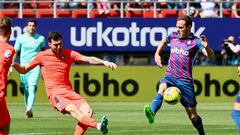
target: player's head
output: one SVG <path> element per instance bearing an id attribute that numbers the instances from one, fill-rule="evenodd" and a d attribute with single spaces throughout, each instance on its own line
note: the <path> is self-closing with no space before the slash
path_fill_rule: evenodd
<path id="1" fill-rule="evenodd" d="M 62 37 L 61 33 L 53 31 L 51 31 L 50 33 L 49 31 L 48 38 L 48 42 L 50 49 L 51 47 L 52 52 L 56 54 L 60 54 L 62 50 Z"/>
<path id="2" fill-rule="evenodd" d="M 27 28 L 27 33 L 29 33 L 31 35 L 35 34 L 37 25 L 37 21 L 33 19 L 29 19 L 26 24 Z"/>
<path id="3" fill-rule="evenodd" d="M 191 33 L 192 21 L 191 17 L 187 15 L 183 15 L 185 16 L 179 16 L 177 19 L 176 25 L 178 34 L 179 36 L 179 38 L 184 38 L 188 37 Z"/>
<path id="4" fill-rule="evenodd" d="M 0 36 L 6 37 L 7 39 L 8 40 L 9 40 L 11 33 L 12 20 L 8 17 L 1 17 L 0 20 Z"/>

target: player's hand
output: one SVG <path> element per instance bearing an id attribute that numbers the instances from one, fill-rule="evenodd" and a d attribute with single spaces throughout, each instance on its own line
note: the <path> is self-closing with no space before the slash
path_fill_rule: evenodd
<path id="1" fill-rule="evenodd" d="M 238 66 L 237 71 L 239 77 L 240 75 L 240 66 Z"/>
<path id="2" fill-rule="evenodd" d="M 159 54 L 155 54 L 155 62 L 161 69 L 162 67 L 161 58 Z"/>
<path id="3" fill-rule="evenodd" d="M 205 35 L 201 35 L 201 37 L 200 35 L 202 43 L 205 48 L 208 47 L 208 41 Z"/>
<path id="4" fill-rule="evenodd" d="M 114 70 L 118 67 L 117 66 L 115 63 L 107 61 L 104 61 L 103 64 L 109 68 L 112 68 L 110 69 Z"/>
<path id="5" fill-rule="evenodd" d="M 10 75 L 13 70 L 11 65 L 8 72 L 8 77 Z"/>

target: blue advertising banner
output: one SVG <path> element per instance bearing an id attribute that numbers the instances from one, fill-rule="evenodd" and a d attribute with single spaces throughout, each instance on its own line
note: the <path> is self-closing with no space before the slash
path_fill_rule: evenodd
<path id="1" fill-rule="evenodd" d="M 37 32 L 45 36 L 47 43 L 47 36 L 49 31 L 58 31 L 62 33 L 63 39 L 64 47 L 78 51 L 97 52 L 151 52 L 155 50 L 161 39 L 165 37 L 172 32 L 176 30 L 176 18 L 159 18 L 155 19 L 139 18 L 127 18 L 123 19 L 119 18 L 113 18 L 109 19 L 105 18 L 86 19 L 84 18 L 72 19 L 70 18 L 62 19 L 36 19 L 38 22 Z M 216 51 L 220 51 L 222 48 L 221 46 L 223 39 L 227 38 L 230 34 L 236 37 L 237 43 L 239 43 L 240 31 L 240 19 L 224 18 L 212 18 L 208 19 L 194 18 L 193 23 L 192 32 L 198 36 L 202 35 L 206 35 L 208 37 L 209 45 L 212 48 Z M 27 19 L 13 19 L 13 32 L 10 39 L 11 44 L 14 44 L 16 38 L 26 30 L 25 26 Z"/>

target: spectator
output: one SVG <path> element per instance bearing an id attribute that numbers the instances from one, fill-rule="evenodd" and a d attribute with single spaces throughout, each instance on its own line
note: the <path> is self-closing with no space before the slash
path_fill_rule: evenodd
<path id="1" fill-rule="evenodd" d="M 69 6 L 71 9 L 75 9 L 79 8 L 80 4 L 80 2 L 83 0 L 71 0 L 69 4 Z"/>
<path id="2" fill-rule="evenodd" d="M 111 7 L 110 6 L 110 2 L 109 4 L 108 0 L 97 0 L 97 8 L 99 12 L 99 14 L 103 14 L 103 13 L 107 14 L 111 11 L 109 11 Z"/>
<path id="3" fill-rule="evenodd" d="M 236 18 L 240 18 L 240 2 L 236 2 L 236 0 L 232 6 L 232 16 Z"/>
<path id="4" fill-rule="evenodd" d="M 217 6 L 218 6 L 214 1 L 210 0 L 202 0 L 200 4 L 201 6 L 201 8 L 200 17 L 203 18 L 218 17 L 218 13 Z"/>
<path id="5" fill-rule="evenodd" d="M 59 4 L 60 5 L 58 5 L 60 9 L 64 9 L 69 8 L 69 2 L 71 1 L 67 0 L 58 0 Z"/>
<path id="6" fill-rule="evenodd" d="M 189 11 L 189 16 L 194 17 L 199 17 L 200 15 L 199 16 L 201 7 L 200 3 L 200 0 L 191 0 L 189 4 L 189 9 L 185 8 L 183 11 L 183 14 L 187 14 Z"/>
<path id="7" fill-rule="evenodd" d="M 236 53 L 238 52 L 234 51 L 237 49 L 234 49 L 238 47 L 237 46 L 235 42 L 235 37 L 233 36 L 229 36 L 228 39 L 226 39 L 224 40 L 222 45 L 223 49 L 221 52 L 222 56 L 223 54 L 223 59 L 222 64 L 225 65 L 237 65 L 238 63 L 238 55 Z"/>

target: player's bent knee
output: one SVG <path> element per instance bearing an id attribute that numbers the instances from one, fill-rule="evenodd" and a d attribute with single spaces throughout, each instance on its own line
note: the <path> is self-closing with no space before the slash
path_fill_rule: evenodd
<path id="1" fill-rule="evenodd" d="M 92 117 L 93 113 L 93 110 L 91 109 L 89 109 L 88 114 L 89 117 Z"/>
<path id="2" fill-rule="evenodd" d="M 190 120 L 194 122 L 197 121 L 198 117 L 199 116 L 193 115 L 190 117 Z"/>
<path id="3" fill-rule="evenodd" d="M 70 112 L 76 111 L 77 109 L 77 108 L 74 104 L 70 104 L 65 107 L 65 111 Z"/>

